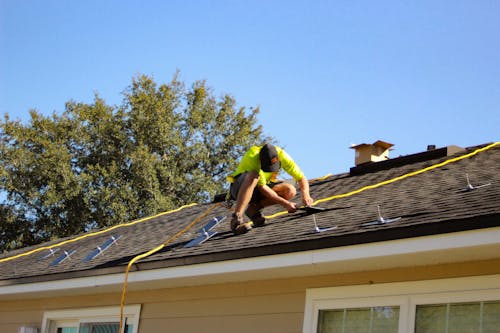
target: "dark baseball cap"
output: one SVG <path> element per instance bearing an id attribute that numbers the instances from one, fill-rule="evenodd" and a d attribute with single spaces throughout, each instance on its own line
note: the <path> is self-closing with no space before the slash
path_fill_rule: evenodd
<path id="1" fill-rule="evenodd" d="M 261 169 L 266 172 L 275 172 L 279 171 L 280 167 L 280 164 L 278 154 L 275 146 L 270 144 L 266 144 L 261 148 L 260 155 Z"/>

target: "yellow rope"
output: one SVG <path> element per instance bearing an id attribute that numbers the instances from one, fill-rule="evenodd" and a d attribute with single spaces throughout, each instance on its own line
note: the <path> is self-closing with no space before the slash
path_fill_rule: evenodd
<path id="1" fill-rule="evenodd" d="M 334 175 L 330 173 L 327 174 L 321 177 L 317 178 L 311 180 L 311 182 L 315 182 L 324 180 Z"/>
<path id="2" fill-rule="evenodd" d="M 430 166 L 426 168 L 420 169 L 416 171 L 412 172 L 384 181 L 371 185 L 366 186 L 346 193 L 334 195 L 326 198 L 320 199 L 314 202 L 312 206 L 322 203 L 336 199 L 348 197 L 365 191 L 367 190 L 377 188 L 389 184 L 414 176 L 421 174 L 428 171 L 433 170 L 446 165 L 452 163 L 471 157 L 479 153 L 490 149 L 500 144 L 500 142 L 496 142 L 481 148 L 477 149 L 470 153 L 453 158 Z M 265 217 L 268 219 L 270 219 L 287 214 L 287 211 L 283 211 Z"/>
<path id="3" fill-rule="evenodd" d="M 137 256 L 130 260 L 126 268 L 124 281 L 120 305 L 120 323 L 118 332 L 122 332 L 123 324 L 123 316 L 126 294 L 127 290 L 128 278 L 130 270 L 133 264 L 139 260 L 147 257 L 156 253 L 161 250 L 166 246 L 172 243 L 179 237 L 188 231 L 204 218 L 214 209 L 217 207 L 222 206 L 220 203 L 213 205 L 207 209 L 204 213 L 200 215 L 189 224 L 180 231 L 175 234 L 169 238 L 164 242 L 158 246 L 148 251 Z"/>
<path id="4" fill-rule="evenodd" d="M 144 218 L 130 222 L 113 226 L 109 228 L 94 232 L 90 233 L 71 239 L 54 244 L 53 245 L 40 247 L 27 252 L 12 256 L 0 259 L 0 263 L 6 262 L 14 259 L 30 255 L 44 250 L 48 250 L 57 247 L 61 246 L 81 240 L 87 238 L 103 234 L 116 229 L 123 227 L 131 226 L 140 223 L 159 217 L 165 215 L 177 212 L 183 209 L 197 205 L 195 202 L 190 204 L 184 205 L 176 209 L 165 212 L 160 213 L 156 215 Z"/>

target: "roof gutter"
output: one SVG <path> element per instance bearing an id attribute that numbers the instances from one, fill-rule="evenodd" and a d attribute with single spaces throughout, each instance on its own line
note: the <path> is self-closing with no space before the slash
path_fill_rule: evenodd
<path id="1" fill-rule="evenodd" d="M 307 251 L 229 260 L 147 270 L 141 271 L 141 265 L 137 266 L 138 270 L 130 273 L 128 283 L 129 290 L 136 290 L 156 288 L 165 288 L 245 281 L 319 275 L 426 265 L 494 259 L 499 257 L 500 249 L 500 226 L 484 229 L 385 241 Z M 0 286 L 0 299 L 48 297 L 89 293 L 89 287 L 92 293 L 120 292 L 124 279 L 124 272 L 93 276 L 69 278 L 60 280 L 6 285 Z"/>

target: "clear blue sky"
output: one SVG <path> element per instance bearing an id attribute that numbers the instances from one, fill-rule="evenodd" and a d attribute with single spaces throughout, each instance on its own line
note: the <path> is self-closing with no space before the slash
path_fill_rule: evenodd
<path id="1" fill-rule="evenodd" d="M 0 114 L 8 113 L 11 118 L 29 119 L 29 110 L 34 108 L 45 114 L 64 112 L 64 103 L 71 99 L 91 104 L 95 91 L 111 105 L 121 103 L 121 93 L 137 74 L 152 75 L 158 83 L 168 82 L 179 68 L 181 80 L 189 84 L 204 78 L 218 96 L 230 92 L 242 107 L 261 106 L 260 121 L 266 133 L 275 137 L 303 168 L 309 178 L 348 171 L 354 162 L 354 152 L 347 148 L 353 143 L 371 142 L 381 139 L 395 144 L 391 157 L 424 151 L 428 144 L 469 146 L 500 140 L 500 0 L 411 1 L 277 1 L 181 0 L 177 1 L 79 0 L 0 0 Z"/>

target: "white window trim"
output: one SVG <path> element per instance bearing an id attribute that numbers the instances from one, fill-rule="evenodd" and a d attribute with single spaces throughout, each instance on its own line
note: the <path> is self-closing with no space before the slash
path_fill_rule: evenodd
<path id="1" fill-rule="evenodd" d="M 399 333 L 414 333 L 416 306 L 422 304 L 436 304 L 470 302 L 489 301 L 500 300 L 500 275 L 433 280 L 351 286 L 307 289 L 306 298 L 303 333 L 317 333 L 317 328 L 319 311 L 323 309 L 340 309 L 357 307 L 400 306 Z"/>
<path id="2" fill-rule="evenodd" d="M 105 307 L 85 308 L 61 310 L 47 311 L 44 313 L 41 332 L 44 333 L 55 333 L 50 331 L 53 325 L 51 324 L 64 322 L 70 324 L 78 326 L 82 323 L 95 322 L 115 322 L 119 321 L 120 315 L 120 306 L 114 306 L 112 307 Z M 138 331 L 141 304 L 135 305 L 128 305 L 123 308 L 124 318 L 127 318 L 127 323 L 133 325 L 133 333 L 137 333 Z"/>

